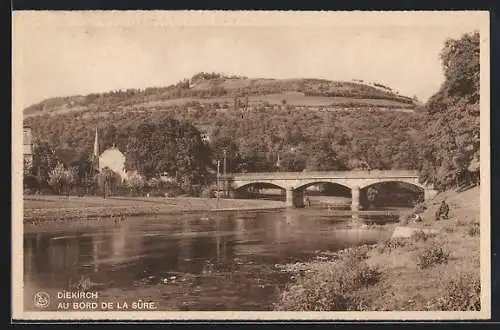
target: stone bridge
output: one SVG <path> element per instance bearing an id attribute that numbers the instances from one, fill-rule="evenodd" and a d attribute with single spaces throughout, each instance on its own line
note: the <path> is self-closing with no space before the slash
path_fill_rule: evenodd
<path id="1" fill-rule="evenodd" d="M 417 171 L 397 170 L 382 171 L 376 170 L 369 171 L 336 171 L 314 172 L 281 172 L 259 173 L 240 173 L 223 176 L 222 178 L 226 192 L 236 191 L 249 185 L 256 184 L 270 184 L 282 189 L 286 190 L 286 205 L 289 207 L 303 207 L 304 192 L 307 187 L 320 183 L 329 183 L 341 185 L 351 190 L 352 203 L 351 208 L 355 211 L 359 210 L 360 197 L 360 190 L 368 187 L 374 184 L 386 182 L 404 182 L 421 188 L 424 192 L 424 200 L 428 200 L 434 197 L 437 192 L 432 187 L 419 183 Z"/>

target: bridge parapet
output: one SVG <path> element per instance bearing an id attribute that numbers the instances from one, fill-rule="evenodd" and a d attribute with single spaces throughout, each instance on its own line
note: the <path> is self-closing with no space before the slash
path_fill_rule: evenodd
<path id="1" fill-rule="evenodd" d="M 418 178 L 418 172 L 411 170 L 390 170 L 386 171 L 382 170 L 372 170 L 370 171 L 317 171 L 305 172 L 307 171 L 299 172 L 258 172 L 236 173 L 226 175 L 223 178 L 237 180 L 259 180 L 280 179 L 287 180 L 308 179 L 341 178 L 345 179 L 356 178 Z"/>

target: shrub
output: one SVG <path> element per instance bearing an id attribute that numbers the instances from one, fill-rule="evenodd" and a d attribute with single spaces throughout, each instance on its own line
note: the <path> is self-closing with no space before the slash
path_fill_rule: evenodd
<path id="1" fill-rule="evenodd" d="M 444 228 L 443 230 L 448 233 L 453 233 L 455 230 L 455 228 L 451 227 L 444 227 Z"/>
<path id="2" fill-rule="evenodd" d="M 417 264 L 420 269 L 424 269 L 436 264 L 440 264 L 447 263 L 449 258 L 449 253 L 445 251 L 442 247 L 434 245 L 424 249 L 418 257 L 417 256 L 418 260 Z"/>
<path id="3" fill-rule="evenodd" d="M 379 253 L 383 253 L 387 250 L 391 251 L 391 250 L 406 246 L 409 242 L 408 239 L 404 238 L 392 238 L 387 240 L 386 240 L 378 244 L 377 249 Z"/>
<path id="4" fill-rule="evenodd" d="M 345 250 L 346 251 L 342 257 L 342 260 L 346 263 L 351 264 L 363 261 L 363 260 L 367 259 L 367 254 L 370 250 L 370 247 L 366 245 L 356 247 Z"/>
<path id="5" fill-rule="evenodd" d="M 25 189 L 31 189 L 36 190 L 34 189 L 38 188 L 38 183 L 36 177 L 32 175 L 24 175 L 23 181 L 23 185 Z"/>
<path id="6" fill-rule="evenodd" d="M 274 305 L 275 310 L 312 311 L 344 311 L 361 310 L 367 305 L 362 296 L 356 295 L 356 290 L 366 286 L 372 285 L 378 282 L 381 274 L 376 268 L 371 268 L 363 261 L 358 261 L 362 254 L 355 253 L 347 255 L 341 260 L 323 264 L 320 268 L 305 274 L 303 277 L 299 277 L 296 282 L 288 285 L 281 295 L 278 303 Z"/>
<path id="7" fill-rule="evenodd" d="M 412 235 L 412 239 L 417 242 L 420 241 L 424 241 L 424 242 L 428 240 L 431 236 L 435 236 L 432 234 L 428 234 L 421 230 L 418 230 Z"/>
<path id="8" fill-rule="evenodd" d="M 460 275 L 457 279 L 453 279 L 449 281 L 441 295 L 427 306 L 427 310 L 452 311 L 479 311 L 481 307 L 480 304 L 480 293 L 481 289 L 479 276 L 475 273 L 467 273 Z"/>
<path id="9" fill-rule="evenodd" d="M 478 236 L 480 233 L 480 228 L 479 223 L 474 223 L 470 224 L 467 232 L 469 236 Z"/>
<path id="10" fill-rule="evenodd" d="M 144 177 L 138 173 L 137 172 L 133 172 L 126 178 L 125 183 L 126 185 L 129 189 L 131 194 L 133 195 L 137 195 L 141 193 L 144 188 L 145 188 L 147 183 Z"/>

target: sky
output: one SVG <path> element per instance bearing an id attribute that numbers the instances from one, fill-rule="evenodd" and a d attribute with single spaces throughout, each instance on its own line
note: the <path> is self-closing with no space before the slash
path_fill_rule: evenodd
<path id="1" fill-rule="evenodd" d="M 50 97 L 88 94 L 120 89 L 168 86 L 201 71 L 243 75 L 252 78 L 319 78 L 348 81 L 354 79 L 378 82 L 391 87 L 404 95 L 417 97 L 424 102 L 437 91 L 444 78 L 439 55 L 447 38 L 458 38 L 464 33 L 478 29 L 478 20 L 465 17 L 380 15 L 361 17 L 350 14 L 328 16 L 300 15 L 226 15 L 177 15 L 173 13 L 160 13 L 150 18 L 147 14 L 79 13 L 27 13 L 14 13 L 13 26 L 13 87 L 15 107 L 21 109 Z"/>

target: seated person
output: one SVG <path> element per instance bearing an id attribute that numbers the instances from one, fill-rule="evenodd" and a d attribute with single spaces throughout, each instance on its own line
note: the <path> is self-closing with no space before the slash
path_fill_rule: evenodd
<path id="1" fill-rule="evenodd" d="M 437 212 L 436 213 L 436 220 L 444 219 L 448 219 L 449 207 L 447 203 L 443 200 L 441 203 L 439 208 Z"/>

